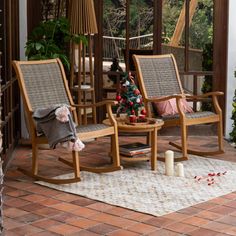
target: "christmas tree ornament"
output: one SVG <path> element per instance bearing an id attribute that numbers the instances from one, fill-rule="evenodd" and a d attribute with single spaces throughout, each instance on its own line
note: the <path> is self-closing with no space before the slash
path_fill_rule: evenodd
<path id="1" fill-rule="evenodd" d="M 145 111 L 142 96 L 138 88 L 135 83 L 131 73 L 124 73 L 124 75 L 121 81 L 121 87 L 120 92 L 116 95 L 116 99 L 118 102 L 117 116 L 118 115 L 123 112 L 127 113 L 128 117 L 130 117 L 130 122 L 135 122 L 139 121 L 143 122 L 145 119 L 146 114 Z M 144 112 L 140 114 L 142 115 L 139 120 L 139 118 L 140 112 L 138 111 Z"/>

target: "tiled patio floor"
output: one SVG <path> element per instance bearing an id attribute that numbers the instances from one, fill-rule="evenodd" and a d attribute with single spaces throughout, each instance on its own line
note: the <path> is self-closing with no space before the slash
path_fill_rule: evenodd
<path id="1" fill-rule="evenodd" d="M 30 166 L 30 159 L 31 151 L 29 147 L 18 147 L 14 154 L 15 157 L 8 171 L 5 179 L 4 202 L 4 221 L 5 235 L 9 236 L 26 235 L 42 236 L 59 235 L 75 235 L 82 236 L 86 235 L 91 236 L 101 235 L 124 236 L 146 235 L 169 236 L 179 235 L 206 236 L 236 235 L 236 192 L 225 195 L 217 198 L 161 217 L 157 217 L 106 204 L 82 197 L 54 190 L 34 184 L 32 179 L 24 176 L 16 170 L 17 166 L 25 167 L 26 168 Z M 95 163 L 97 159 L 100 163 L 109 160 L 106 151 L 109 150 L 109 144 L 107 139 L 100 139 L 99 142 L 87 144 L 86 148 L 82 155 L 81 162 Z M 40 150 L 41 162 L 44 167 L 42 170 L 45 174 L 56 175 L 71 172 L 69 168 L 60 163 L 55 161 L 57 153 L 46 150 Z M 191 138 L 191 143 L 198 147 L 201 146 L 211 148 L 215 138 L 211 136 L 203 136 Z M 217 156 L 217 158 L 236 162 L 236 150 L 226 142 L 226 153 L 222 155 Z M 158 144 L 159 152 L 163 152 L 171 148 L 167 143 L 168 137 L 162 136 L 159 140 Z M 143 141 L 145 137 L 133 137 L 131 141 L 138 140 Z M 121 143 L 126 143 L 127 137 L 121 137 Z"/>

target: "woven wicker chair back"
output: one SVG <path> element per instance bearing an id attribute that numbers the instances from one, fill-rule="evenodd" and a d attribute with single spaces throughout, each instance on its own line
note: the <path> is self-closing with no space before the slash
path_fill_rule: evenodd
<path id="1" fill-rule="evenodd" d="M 142 75 L 143 80 L 145 89 L 146 91 L 147 97 L 151 98 L 152 97 L 158 97 L 167 96 L 175 94 L 180 94 L 182 93 L 181 89 L 181 85 L 179 83 L 177 76 L 174 62 L 172 58 L 170 57 L 161 57 L 159 58 L 156 57 L 152 58 L 139 58 L 140 68 Z"/>
<path id="2" fill-rule="evenodd" d="M 65 88 L 60 68 L 57 62 L 53 63 L 39 64 L 33 65 L 35 64 L 24 64 L 20 65 L 20 66 L 24 80 L 25 86 L 31 105 L 33 111 L 38 108 L 44 108 L 52 106 L 56 104 L 65 104 L 70 105 L 70 103 Z"/>

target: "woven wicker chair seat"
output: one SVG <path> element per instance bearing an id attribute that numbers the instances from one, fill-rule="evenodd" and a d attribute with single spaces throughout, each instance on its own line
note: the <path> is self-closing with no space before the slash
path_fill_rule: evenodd
<path id="1" fill-rule="evenodd" d="M 207 117 L 217 115 L 213 112 L 205 111 L 201 112 L 199 112 L 187 113 L 185 114 L 187 119 L 193 119 Z M 165 121 L 166 120 L 173 120 L 181 118 L 179 116 L 179 114 L 174 114 L 176 115 L 171 115 L 159 117 Z"/>
<path id="2" fill-rule="evenodd" d="M 102 130 L 110 127 L 110 126 L 103 124 L 89 124 L 87 125 L 80 125 L 76 127 L 76 130 L 78 134 L 88 132 L 92 132 Z"/>

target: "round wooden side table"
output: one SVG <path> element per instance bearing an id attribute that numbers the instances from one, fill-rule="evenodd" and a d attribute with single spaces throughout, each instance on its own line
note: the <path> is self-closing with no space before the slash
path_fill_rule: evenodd
<path id="1" fill-rule="evenodd" d="M 147 135 L 150 135 L 151 156 L 151 157 L 143 156 L 145 157 L 127 157 L 120 155 L 120 159 L 127 161 L 138 161 L 151 160 L 151 168 L 152 170 L 156 170 L 157 162 L 157 131 L 161 129 L 164 123 L 163 120 L 154 119 L 150 118 L 147 119 L 147 122 L 141 123 L 130 123 L 124 118 L 116 118 L 117 122 L 118 130 L 119 134 L 120 132 L 131 133 L 147 133 Z M 107 119 L 103 121 L 103 123 L 109 125 L 110 123 L 108 119 Z"/>

